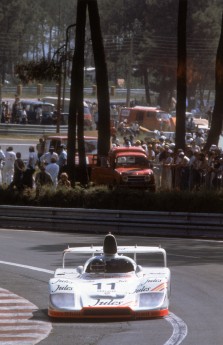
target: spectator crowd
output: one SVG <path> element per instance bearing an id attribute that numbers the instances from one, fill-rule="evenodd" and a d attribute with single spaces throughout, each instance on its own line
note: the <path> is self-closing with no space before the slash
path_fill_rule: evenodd
<path id="1" fill-rule="evenodd" d="M 16 189 L 20 191 L 28 188 L 32 189 L 35 188 L 38 195 L 43 186 L 50 186 L 53 188 L 62 188 L 60 187 L 70 188 L 71 186 L 67 173 L 64 171 L 67 163 L 67 153 L 63 144 L 61 145 L 59 154 L 54 151 L 54 147 L 50 147 L 48 152 L 45 153 L 41 152 L 41 146 L 43 142 L 41 138 L 35 149 L 34 145 L 29 147 L 29 152 L 28 159 L 24 162 L 19 151 L 15 153 L 12 146 L 8 147 L 5 152 L 0 148 L 0 181 L 2 185 L 12 190 Z"/>
<path id="2" fill-rule="evenodd" d="M 186 190 L 191 191 L 203 189 L 219 189 L 223 187 L 223 153 L 221 149 L 215 145 L 211 146 L 208 152 L 204 150 L 207 134 L 204 130 L 192 128 L 191 132 L 188 132 L 186 136 L 186 145 L 185 149 L 175 149 L 174 139 L 170 137 L 166 138 L 165 133 L 157 133 L 156 137 L 146 137 L 141 141 L 140 128 L 136 121 L 129 126 L 125 120 L 115 124 L 115 130 L 112 134 L 112 146 L 139 146 L 143 148 L 147 155 L 154 172 L 156 184 L 156 190 Z M 67 153 L 65 145 L 61 145 L 59 153 L 55 152 L 54 147 L 50 147 L 48 152 L 44 152 L 44 143 L 42 137 L 36 146 L 30 146 L 28 160 L 24 163 L 20 152 L 14 152 L 13 147 L 9 146 L 4 153 L 0 146 L 0 183 L 5 186 L 22 190 L 26 188 L 36 188 L 38 194 L 42 186 L 49 185 L 55 188 L 65 187 L 70 189 L 71 185 L 66 171 L 67 159 Z M 188 130 L 193 124 L 190 120 L 187 126 Z M 115 107 L 112 111 L 118 111 Z"/>
<path id="3" fill-rule="evenodd" d="M 174 142 L 170 139 L 166 138 L 162 133 L 158 139 L 150 138 L 146 138 L 143 140 L 137 139 L 137 136 L 131 135 L 122 137 L 119 140 L 114 134 L 112 137 L 112 146 L 135 146 L 142 147 L 145 151 L 151 166 L 154 172 L 156 184 L 156 190 L 186 190 L 191 191 L 203 189 L 219 189 L 223 187 L 223 152 L 216 145 L 212 145 L 208 152 L 204 151 L 205 140 L 206 140 L 204 131 L 200 130 L 194 134 L 187 134 L 186 145 L 185 150 L 179 149 L 176 152 Z M 12 146 L 8 147 L 4 153 L 0 147 L 0 181 L 2 185 L 20 190 L 27 188 L 35 188 L 38 194 L 42 187 L 46 185 L 56 188 L 63 186 L 67 188 L 72 187 L 66 172 L 67 158 L 67 152 L 65 146 L 61 144 L 59 153 L 55 152 L 54 147 L 50 147 L 48 152 L 44 153 L 41 148 L 43 143 L 41 138 L 36 146 L 30 146 L 28 160 L 24 163 L 20 152 L 14 152 Z"/>
<path id="4" fill-rule="evenodd" d="M 112 146 L 140 146 L 145 150 L 154 172 L 156 183 L 156 190 L 184 190 L 192 191 L 204 189 L 220 189 L 223 185 L 223 153 L 221 149 L 215 145 L 211 145 L 210 149 L 207 153 L 204 149 L 206 141 L 206 134 L 204 130 L 198 130 L 197 132 L 191 133 L 187 133 L 185 150 L 181 149 L 176 150 L 174 141 L 165 137 L 162 132 L 157 139 L 147 137 L 143 140 L 140 140 L 135 136 L 131 134 L 123 137 L 121 141 L 114 134 L 112 138 Z"/>

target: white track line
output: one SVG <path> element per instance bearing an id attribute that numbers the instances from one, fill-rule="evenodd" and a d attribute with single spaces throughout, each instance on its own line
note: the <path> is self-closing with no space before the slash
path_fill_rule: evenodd
<path id="1" fill-rule="evenodd" d="M 47 273 L 54 274 L 54 271 L 49 270 L 36 267 L 32 266 L 24 265 L 11 262 L 0 261 L 0 264 L 5 264 L 7 265 L 19 267 L 28 269 L 42 272 Z"/>

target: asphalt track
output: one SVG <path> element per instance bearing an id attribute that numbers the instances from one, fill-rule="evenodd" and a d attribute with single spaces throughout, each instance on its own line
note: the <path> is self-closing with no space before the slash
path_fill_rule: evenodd
<path id="1" fill-rule="evenodd" d="M 167 251 L 168 257 L 168 262 L 172 275 L 172 289 L 170 315 L 163 319 L 154 319 L 142 321 L 94 322 L 51 321 L 47 316 L 48 288 L 48 281 L 56 267 L 61 266 L 62 250 L 68 246 L 85 246 L 91 244 L 98 245 L 102 244 L 103 236 L 93 235 L 40 232 L 34 231 L 19 231 L 1 229 L 0 234 L 0 288 L 11 292 L 13 296 L 17 296 L 39 309 L 34 309 L 32 317 L 28 319 L 35 328 L 30 327 L 27 335 L 31 338 L 35 336 L 35 342 L 24 342 L 18 327 L 14 332 L 13 336 L 17 345 L 34 344 L 40 343 L 49 345 L 53 344 L 80 345 L 110 345 L 115 343 L 131 345 L 135 344 L 164 345 L 221 345 L 223 337 L 222 320 L 221 312 L 223 305 L 222 293 L 223 273 L 222 261 L 223 257 L 223 243 L 219 241 L 182 239 L 174 239 L 122 236 L 117 236 L 118 245 L 157 245 L 161 244 Z M 3 342 L 2 337 L 6 339 L 10 336 L 10 329 L 6 327 L 4 322 L 1 328 L 1 298 L 0 301 L 0 344 L 12 344 L 12 342 Z M 38 332 L 45 335 L 45 339 L 38 339 Z M 40 332 L 39 325 L 44 331 Z"/>

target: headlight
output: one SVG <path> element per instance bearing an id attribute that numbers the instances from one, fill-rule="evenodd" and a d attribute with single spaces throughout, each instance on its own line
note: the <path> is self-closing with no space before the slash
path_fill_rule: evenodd
<path id="1" fill-rule="evenodd" d="M 66 309 L 67 308 L 71 308 L 75 306 L 74 299 L 74 294 L 68 293 L 57 293 L 50 295 L 50 301 L 52 305 L 56 308 Z"/>
<path id="2" fill-rule="evenodd" d="M 163 304 L 165 295 L 165 293 L 161 292 L 153 292 L 149 293 L 144 293 L 140 294 L 140 307 L 158 308 L 159 307 Z"/>
<path id="3" fill-rule="evenodd" d="M 128 176 L 124 175 L 122 175 L 122 181 L 124 182 L 128 182 Z"/>

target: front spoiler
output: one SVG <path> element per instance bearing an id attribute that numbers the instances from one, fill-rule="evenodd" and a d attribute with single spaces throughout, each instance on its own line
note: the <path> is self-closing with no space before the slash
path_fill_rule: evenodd
<path id="1" fill-rule="evenodd" d="M 111 319 L 143 319 L 164 317 L 169 313 L 168 309 L 152 310 L 134 311 L 129 308 L 124 307 L 114 308 L 109 307 L 107 308 L 84 308 L 79 311 L 64 311 L 56 310 L 49 308 L 48 310 L 48 314 L 50 317 L 57 318 L 80 319 L 96 319 L 100 318 Z"/>

